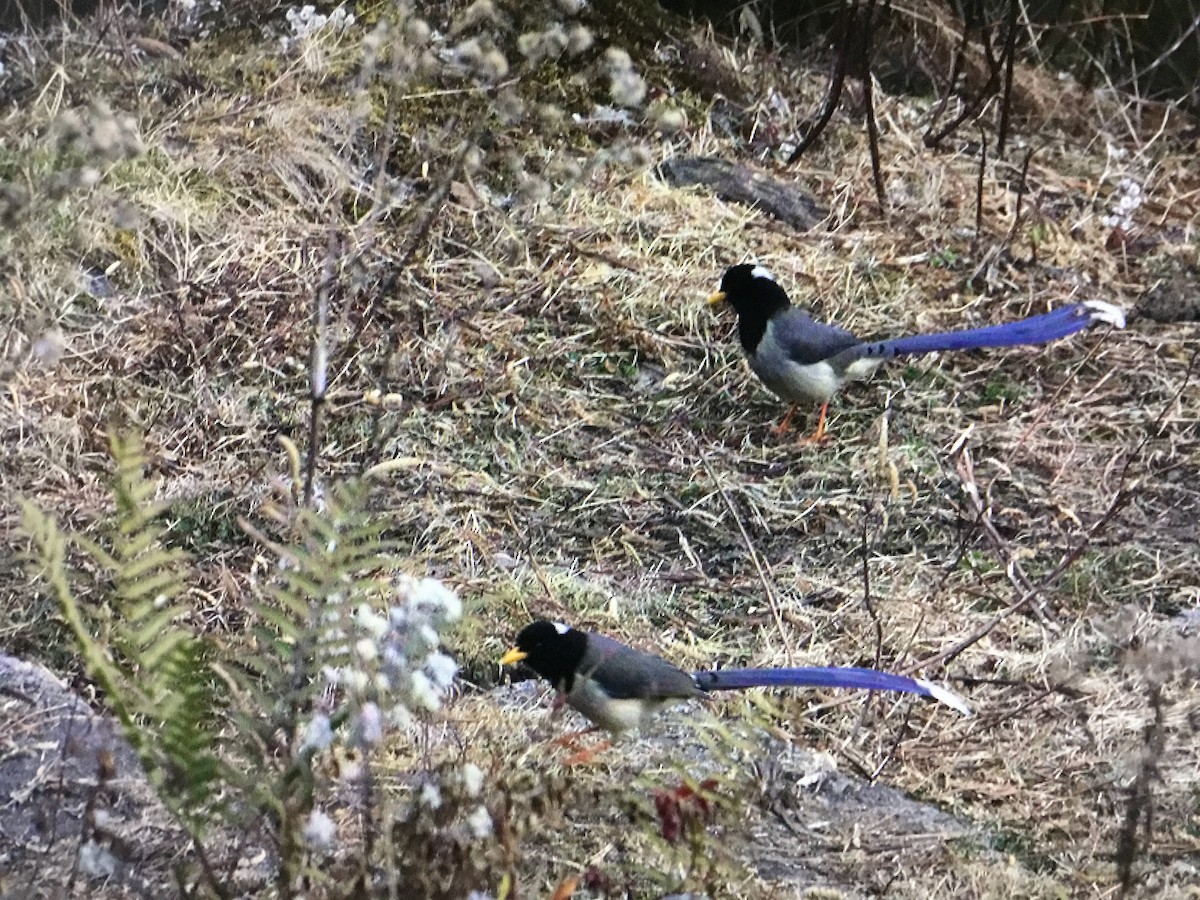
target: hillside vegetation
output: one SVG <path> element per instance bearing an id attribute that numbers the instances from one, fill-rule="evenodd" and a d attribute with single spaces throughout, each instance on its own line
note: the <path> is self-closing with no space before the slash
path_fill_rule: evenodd
<path id="1" fill-rule="evenodd" d="M 636 2 L 360 3 L 320 24 L 311 12 L 200 1 L 145 18 L 109 13 L 7 40 L 0 79 L 0 308 L 3 342 L 0 634 L 7 654 L 46 665 L 102 709 L 151 665 L 153 644 L 132 646 L 122 628 L 131 556 L 111 571 L 75 544 L 65 566 L 82 621 L 131 679 L 123 689 L 79 649 L 19 502 L 51 515 L 63 531 L 113 547 L 116 518 L 161 503 L 155 544 L 180 553 L 170 615 L 150 628 L 187 635 L 200 690 L 184 704 L 213 747 L 167 743 L 158 793 L 185 798 L 103 844 L 147 880 L 76 873 L 77 836 L 44 853 L 6 843 L 0 893 L 32 897 L 182 894 L 237 896 L 642 897 L 685 891 L 722 897 L 1100 897 L 1194 897 L 1200 864 L 1197 666 L 1200 662 L 1200 393 L 1195 326 L 1200 196 L 1196 121 L 1175 107 L 1018 62 L 1004 157 L 995 155 L 998 98 L 931 150 L 923 140 L 942 98 L 872 90 L 883 202 L 877 197 L 861 81 L 852 78 L 819 141 L 788 165 L 801 126 L 822 106 L 829 62 L 771 46 L 752 28 L 722 36 Z M 689 705 L 577 767 L 552 739 L 581 723 L 552 713 L 544 685 L 512 682 L 496 663 L 521 626 L 541 616 L 604 632 L 685 666 L 830 664 L 922 673 L 968 698 L 975 716 L 880 694 L 756 693 Z M 771 431 L 786 409 L 745 368 L 732 321 L 703 303 L 727 265 L 756 259 L 818 317 L 875 337 L 996 324 L 1093 297 L 1126 307 L 1127 329 L 1093 329 L 1052 345 L 927 357 L 889 365 L 833 402 L 830 441 L 816 446 Z M 367 750 L 348 743 L 286 778 L 289 741 L 333 690 L 311 672 L 302 602 L 337 604 L 364 585 L 392 585 L 400 574 L 438 579 L 462 598 L 462 619 L 436 622 L 441 650 L 461 667 L 451 696 Z M 727 159 L 807 193 L 826 215 L 806 232 L 705 188 L 668 185 L 657 166 L 691 156 Z M 251 760 L 297 792 L 258 818 L 212 783 L 189 801 L 178 760 L 222 755 L 253 731 Z M 264 685 L 293 684 L 258 733 L 233 714 L 242 664 Z M 337 824 L 338 842 L 323 856 L 280 838 L 317 805 Z M 151 737 L 161 728 L 149 690 L 127 722 Z M 362 559 L 327 560 L 364 533 Z"/>

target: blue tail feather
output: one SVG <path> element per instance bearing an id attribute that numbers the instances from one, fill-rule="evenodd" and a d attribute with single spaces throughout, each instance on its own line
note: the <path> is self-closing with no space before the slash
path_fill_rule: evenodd
<path id="1" fill-rule="evenodd" d="M 936 699 L 966 714 L 971 714 L 965 702 L 946 689 L 923 680 L 860 667 L 797 667 L 793 668 L 737 668 L 698 672 L 693 675 L 698 688 L 703 691 L 736 690 L 759 687 L 819 687 L 893 691 L 911 693 Z"/>
<path id="2" fill-rule="evenodd" d="M 1084 304 L 1072 304 L 1047 313 L 1014 322 L 968 330 L 910 336 L 863 344 L 860 352 L 862 356 L 890 358 L 898 356 L 981 348 L 1039 344 L 1057 340 L 1084 329 L 1095 321 L 1092 310 Z"/>

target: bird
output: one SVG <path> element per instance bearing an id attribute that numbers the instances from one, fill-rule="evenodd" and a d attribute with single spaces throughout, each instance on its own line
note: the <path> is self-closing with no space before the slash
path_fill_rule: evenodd
<path id="1" fill-rule="evenodd" d="M 830 400 L 846 382 L 868 378 L 885 359 L 943 351 L 1036 344 L 1054 341 L 1101 322 L 1123 329 L 1126 322 L 1122 308 L 1098 299 L 1073 303 L 1043 314 L 1001 325 L 864 342 L 846 329 L 814 320 L 806 311 L 792 305 L 786 293 L 767 269 L 749 262 L 729 267 L 723 274 L 718 290 L 707 297 L 709 306 L 731 305 L 737 314 L 739 340 L 750 367 L 769 390 L 792 405 L 775 431 L 785 432 L 801 402 L 821 403 L 818 425 L 806 442 L 818 442 L 826 438 L 826 416 Z"/>
<path id="2" fill-rule="evenodd" d="M 945 688 L 923 680 L 857 667 L 730 668 L 688 673 L 662 657 L 634 649 L 610 637 L 546 620 L 536 620 L 519 631 L 514 646 L 503 655 L 499 664 L 507 666 L 522 662 L 554 687 L 562 701 L 582 714 L 597 727 L 614 734 L 644 728 L 656 712 L 668 705 L 723 690 L 739 690 L 757 687 L 816 687 L 900 691 L 933 698 L 968 716 L 972 713 L 964 700 Z"/>

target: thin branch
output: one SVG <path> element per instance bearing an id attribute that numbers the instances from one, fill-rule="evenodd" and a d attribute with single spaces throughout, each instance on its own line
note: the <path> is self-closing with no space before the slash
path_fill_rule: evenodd
<path id="1" fill-rule="evenodd" d="M 1149 690 L 1149 704 L 1155 714 L 1144 730 L 1142 754 L 1137 774 L 1130 787 L 1125 815 L 1118 837 L 1116 859 L 1121 881 L 1120 897 L 1127 897 L 1134 886 L 1133 866 L 1138 856 L 1137 838 L 1140 824 L 1148 840 L 1151 834 L 1154 808 L 1152 786 L 1158 775 L 1158 766 L 1166 746 L 1165 717 L 1161 685 L 1153 683 Z"/>
<path id="2" fill-rule="evenodd" d="M 716 488 L 735 523 L 745 547 L 762 585 L 778 631 L 784 646 L 786 656 L 789 666 L 794 665 L 794 656 L 789 637 L 784 625 L 781 610 L 770 581 L 764 567 L 743 523 L 725 489 L 713 470 L 706 452 L 697 442 L 696 446 L 700 453 L 702 463 L 708 476 Z"/>
<path id="3" fill-rule="evenodd" d="M 1051 572 L 1014 602 L 950 647 L 922 659 L 904 669 L 903 675 L 948 662 L 985 637 L 1003 621 L 1028 606 L 1041 593 L 1061 578 L 1123 509 L 1135 494 L 1137 485 L 1126 489 L 1134 460 L 1140 456 L 1152 438 L 1157 436 L 1171 408 L 1176 404 L 1189 383 L 1200 358 L 1200 349 L 1193 353 L 1179 388 L 1161 409 L 1153 425 L 1127 458 L 1120 474 L 1118 490 L 1103 515 L 1088 531 L 1081 543 L 1067 554 Z"/>
<path id="4" fill-rule="evenodd" d="M 955 459 L 957 472 L 962 486 L 974 509 L 976 522 L 980 525 L 1001 562 L 1010 581 L 1016 589 L 1024 595 L 1038 590 L 1023 570 L 1018 559 L 1010 552 L 1007 544 L 996 528 L 991 516 L 990 503 L 985 503 L 975 477 L 973 464 L 966 441 L 961 441 Z M 1033 608 L 1044 626 L 1055 633 L 1061 632 L 1061 628 L 1051 620 L 1043 602 Z"/>
<path id="5" fill-rule="evenodd" d="M 822 106 L 814 119 L 802 126 L 799 143 L 788 158 L 787 165 L 793 165 L 804 152 L 816 142 L 832 117 L 842 93 L 844 85 L 851 43 L 853 39 L 858 11 L 856 0 L 849 0 L 843 14 L 837 52 L 835 56 Z"/>
<path id="6" fill-rule="evenodd" d="M 875 0 L 867 0 L 863 22 L 862 55 L 862 72 L 867 129 L 873 179 L 878 204 L 882 211 L 886 206 L 886 194 L 882 177 L 879 147 L 879 132 L 874 105 L 873 79 L 871 61 L 873 31 L 875 26 Z"/>
<path id="7" fill-rule="evenodd" d="M 981 240 L 982 234 L 983 202 L 984 184 L 988 154 L 986 131 L 981 126 L 980 162 L 977 176 L 975 218 L 975 236 L 977 242 Z"/>
<path id="8" fill-rule="evenodd" d="M 1007 242 L 1010 246 L 1015 237 L 1021 218 L 1022 205 L 1027 188 L 1028 172 L 1032 158 L 1037 149 L 1030 147 L 1026 153 L 1022 163 L 1018 180 L 1018 190 L 1014 212 L 1013 222 L 1008 235 Z"/>
<path id="9" fill-rule="evenodd" d="M 872 599 L 869 557 L 868 530 L 867 520 L 869 512 L 864 502 L 862 525 L 860 539 L 860 551 L 862 572 L 863 594 L 863 604 L 872 622 L 875 635 L 874 667 L 879 669 L 882 659 L 882 647 L 884 638 L 882 625 Z"/>
<path id="10" fill-rule="evenodd" d="M 321 281 L 314 295 L 313 314 L 313 330 L 309 377 L 310 401 L 310 418 L 305 476 L 304 505 L 311 508 L 314 498 L 322 429 L 322 415 L 327 391 L 329 350 L 328 345 L 329 299 L 337 280 L 338 272 L 338 262 L 341 257 L 340 243 L 336 230 L 331 226 L 329 234 Z"/>
<path id="11" fill-rule="evenodd" d="M 997 158 L 1003 158 L 1006 146 L 1009 124 L 1015 55 L 1015 47 L 1019 24 L 1018 15 L 1020 5 L 1019 0 L 1009 0 L 1009 13 L 1003 53 L 1004 73 L 997 146 Z"/>

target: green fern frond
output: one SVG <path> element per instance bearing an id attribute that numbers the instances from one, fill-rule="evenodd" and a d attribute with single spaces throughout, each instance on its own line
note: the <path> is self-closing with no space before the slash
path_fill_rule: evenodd
<path id="1" fill-rule="evenodd" d="M 33 538 L 42 575 L 52 588 L 90 674 L 103 688 L 108 702 L 151 778 L 160 786 L 160 796 L 194 835 L 205 827 L 214 780 L 223 775 L 215 750 L 219 705 L 203 642 L 180 623 L 189 611 L 177 602 L 186 587 L 184 554 L 161 546 L 164 529 L 159 520 L 163 505 L 154 501 L 155 486 L 143 476 L 145 461 L 138 440 L 113 435 L 111 445 L 117 471 L 113 487 L 116 513 L 107 548 L 79 536 L 73 541 L 112 578 L 111 644 L 96 637 L 97 631 L 72 594 L 66 560 L 69 543 L 52 519 L 29 503 L 23 503 L 25 529 Z"/>
<path id="2" fill-rule="evenodd" d="M 110 705 L 127 734 L 135 731 L 134 712 L 120 688 L 123 681 L 123 673 L 114 663 L 106 647 L 94 638 L 70 587 L 66 563 L 67 541 L 59 529 L 55 520 L 24 499 L 21 503 L 24 531 L 33 539 L 35 560 L 40 566 L 40 575 L 49 585 L 80 651 L 89 675 L 96 680 L 109 698 Z M 132 733 L 129 740 L 140 753 L 142 742 Z"/>

